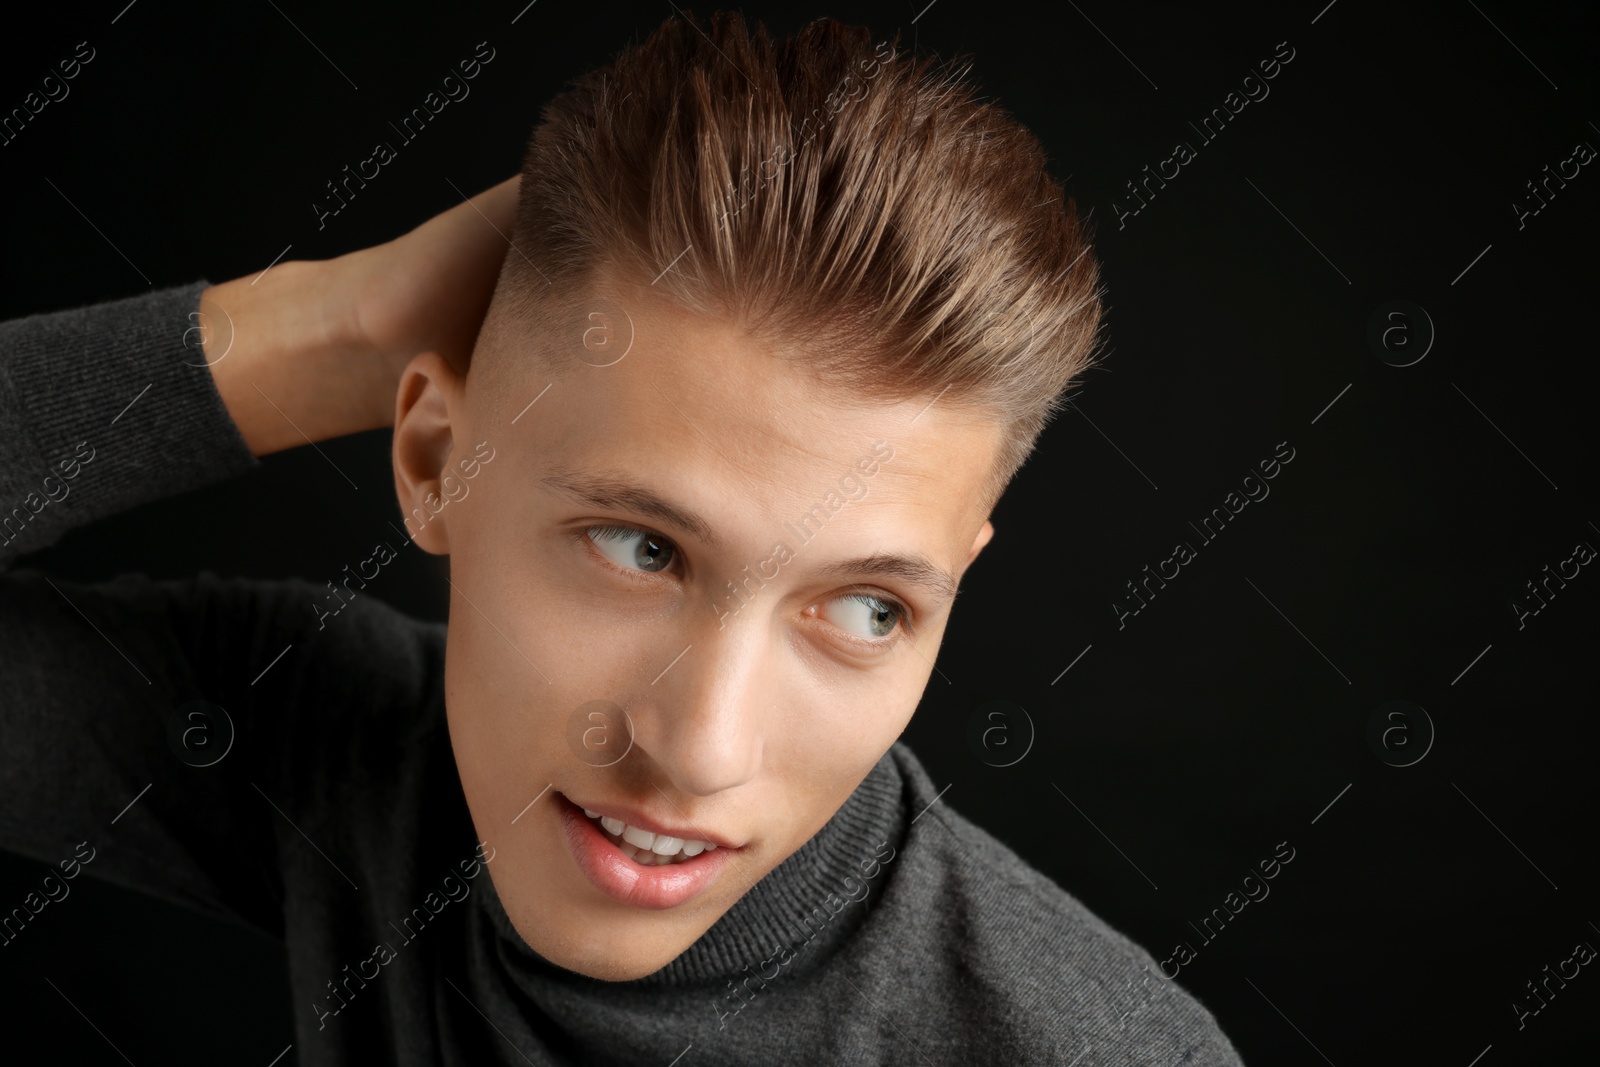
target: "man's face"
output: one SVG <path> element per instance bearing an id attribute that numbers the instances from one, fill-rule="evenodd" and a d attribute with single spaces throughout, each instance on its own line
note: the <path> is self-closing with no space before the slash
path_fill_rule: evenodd
<path id="1" fill-rule="evenodd" d="M 593 289 L 598 316 L 555 344 L 584 352 L 582 362 L 553 382 L 524 353 L 533 343 L 490 313 L 475 359 L 510 360 L 511 395 L 491 404 L 483 373 L 462 378 L 437 357 L 418 357 L 401 385 L 394 455 L 402 508 L 425 508 L 417 543 L 452 560 L 445 684 L 449 728 L 466 799 L 479 836 L 494 849 L 491 876 L 510 920 L 534 951 L 565 968 L 607 981 L 639 978 L 665 966 L 828 821 L 907 726 L 931 672 L 952 604 L 937 580 L 958 579 L 991 535 L 980 492 L 1000 450 L 999 423 L 925 398 L 899 404 L 865 403 L 816 383 L 726 322 L 699 317 L 668 303 L 650 286 L 605 276 Z M 652 827 L 720 846 L 658 865 L 676 846 L 638 833 Z M 641 826 L 619 839 L 580 807 Z"/>

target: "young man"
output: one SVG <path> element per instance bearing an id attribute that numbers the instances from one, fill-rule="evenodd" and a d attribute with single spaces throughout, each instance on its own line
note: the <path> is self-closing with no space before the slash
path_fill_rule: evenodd
<path id="1" fill-rule="evenodd" d="M 394 477 L 408 540 L 450 561 L 450 627 L 420 623 L 381 604 L 382 568 L 406 548 L 397 525 L 375 529 L 337 581 L 70 582 L 15 567 L 0 586 L 4 705 L 0 842 L 21 851 L 255 924 L 287 942 L 300 1062 L 723 1064 L 753 1063 L 1238 1064 L 1208 1012 L 1163 976 L 1151 957 L 946 804 L 900 736 L 929 678 L 960 578 L 993 536 L 989 511 L 1093 349 L 1099 308 L 1095 259 L 1035 139 L 951 72 L 827 19 L 778 44 L 721 14 L 704 27 L 676 19 L 547 105 L 520 176 L 375 250 L 1 325 L 0 464 L 8 561 L 97 516 L 247 470 L 269 452 L 392 423 Z M 279 532 L 315 537 L 314 515 Z"/>

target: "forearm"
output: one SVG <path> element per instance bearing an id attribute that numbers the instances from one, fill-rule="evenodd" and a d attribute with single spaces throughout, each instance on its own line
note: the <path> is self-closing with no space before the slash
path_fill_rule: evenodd
<path id="1" fill-rule="evenodd" d="M 324 261 L 292 261 L 206 289 L 200 302 L 204 359 L 243 439 L 257 456 L 312 442 L 393 425 L 397 387 L 404 368 L 419 352 L 439 352 L 459 368 L 466 368 L 508 247 L 505 233 L 513 228 L 519 181 L 513 177 L 436 216 L 394 240 Z"/>
<path id="2" fill-rule="evenodd" d="M 518 182 L 511 178 L 432 218 L 395 240 L 323 261 L 283 261 L 262 272 L 214 285 L 199 282 L 96 305 L 0 323 L 0 567 L 53 542 L 69 528 L 246 471 L 264 454 L 393 424 L 397 387 L 404 368 L 421 352 L 441 353 L 459 368 L 467 365 L 498 275 L 515 215 Z"/>
<path id="3" fill-rule="evenodd" d="M 351 285 L 349 257 L 327 261 L 289 261 L 275 265 L 263 275 L 250 275 L 212 286 L 202 292 L 198 308 L 202 354 L 225 405 L 247 446 L 257 456 L 387 425 L 392 421 L 393 393 L 384 391 L 388 370 L 375 358 L 364 354 L 356 333 L 353 294 L 340 292 Z"/>
<path id="4" fill-rule="evenodd" d="M 247 471 L 255 461 L 226 413 L 202 359 L 186 333 L 204 283 L 200 281 L 121 300 L 0 322 L 0 568 L 29 552 L 54 543 L 67 530 L 133 507 Z"/>

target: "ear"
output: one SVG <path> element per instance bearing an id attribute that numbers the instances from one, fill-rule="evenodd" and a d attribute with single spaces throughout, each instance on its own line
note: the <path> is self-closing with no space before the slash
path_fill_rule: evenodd
<path id="1" fill-rule="evenodd" d="M 448 514 L 443 514 L 446 501 L 440 493 L 441 479 L 448 465 L 458 427 L 453 422 L 464 417 L 464 378 L 440 354 L 429 352 L 416 356 L 403 372 L 397 392 L 392 455 L 396 489 L 406 532 L 419 547 L 433 555 L 449 555 Z"/>
<path id="2" fill-rule="evenodd" d="M 989 543 L 995 532 L 992 523 L 986 520 L 977 535 L 972 546 L 963 568 L 970 566 L 982 549 Z"/>

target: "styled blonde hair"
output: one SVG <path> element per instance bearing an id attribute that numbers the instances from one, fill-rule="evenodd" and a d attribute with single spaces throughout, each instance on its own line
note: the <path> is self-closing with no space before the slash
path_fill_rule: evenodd
<path id="1" fill-rule="evenodd" d="M 1033 134 L 964 79 L 971 63 L 907 55 L 895 40 L 872 45 L 869 29 L 823 17 L 776 44 L 759 22 L 752 34 L 738 13 L 718 11 L 705 26 L 688 14 L 671 19 L 545 104 L 523 163 L 518 219 L 497 296 L 544 323 L 563 302 L 579 301 L 586 282 L 601 264 L 649 280 L 686 308 L 735 321 L 829 382 L 858 396 L 891 402 L 924 397 L 1003 419 L 1006 437 L 986 502 L 992 506 L 1063 403 L 1068 384 L 1095 361 L 1101 305 L 1099 267 L 1086 229 Z"/>

